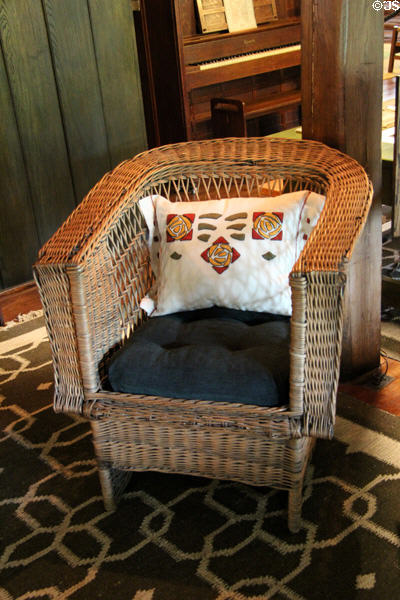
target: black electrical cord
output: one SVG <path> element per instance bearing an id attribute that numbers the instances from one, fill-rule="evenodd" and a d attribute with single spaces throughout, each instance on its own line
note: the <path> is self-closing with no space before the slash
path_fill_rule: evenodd
<path id="1" fill-rule="evenodd" d="M 380 353 L 382 357 L 386 359 L 390 359 L 395 361 L 400 362 L 400 359 L 392 356 L 388 355 L 385 351 L 381 350 Z"/>
<path id="2" fill-rule="evenodd" d="M 384 380 L 387 374 L 389 365 L 386 353 L 383 351 L 381 351 L 380 354 L 384 361 L 384 369 L 381 370 L 382 365 L 382 361 L 380 362 L 379 369 L 376 373 L 372 375 L 371 380 L 372 385 L 378 388 Z"/>
<path id="3" fill-rule="evenodd" d="M 372 384 L 378 388 L 384 380 L 387 375 L 389 366 L 389 359 L 395 361 L 400 362 L 400 359 L 388 355 L 385 351 L 381 350 L 380 355 L 384 362 L 384 368 L 381 372 L 381 370 L 372 376 Z M 382 367 L 382 361 L 379 366 Z"/>

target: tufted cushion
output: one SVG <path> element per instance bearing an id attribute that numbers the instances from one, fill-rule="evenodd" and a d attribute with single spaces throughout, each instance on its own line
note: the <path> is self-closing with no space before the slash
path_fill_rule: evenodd
<path id="1" fill-rule="evenodd" d="M 144 394 L 168 397 L 244 403 L 265 406 L 277 406 L 288 402 L 289 357 L 289 318 L 269 314 L 214 307 L 210 309 L 190 311 L 152 318 L 140 327 L 125 346 L 114 355 L 109 368 L 109 380 L 113 390 L 126 393 Z"/>

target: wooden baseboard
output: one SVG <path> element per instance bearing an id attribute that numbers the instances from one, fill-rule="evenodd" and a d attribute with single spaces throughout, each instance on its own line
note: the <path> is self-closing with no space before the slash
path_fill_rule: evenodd
<path id="1" fill-rule="evenodd" d="M 20 314 L 26 314 L 32 311 L 41 309 L 42 308 L 38 291 L 35 282 L 32 280 L 20 285 L 9 288 L 0 292 L 0 325 L 13 320 Z"/>
<path id="2" fill-rule="evenodd" d="M 32 280 L 25 283 L 2 290 L 0 290 L 0 300 L 7 297 L 11 295 L 19 294 L 33 289 L 36 288 L 36 283 Z"/>

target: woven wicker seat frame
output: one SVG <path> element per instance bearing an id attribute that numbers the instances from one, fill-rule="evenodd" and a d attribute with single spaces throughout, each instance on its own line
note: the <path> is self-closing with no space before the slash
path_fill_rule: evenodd
<path id="1" fill-rule="evenodd" d="M 199 475 L 289 490 L 289 527 L 293 532 L 300 528 L 303 477 L 315 438 L 330 438 L 333 434 L 340 361 L 346 265 L 367 217 L 373 190 L 366 173 L 356 161 L 317 142 L 261 138 L 231 138 L 176 144 L 154 149 L 122 163 L 104 176 L 43 248 L 34 267 L 35 278 L 40 292 L 52 351 L 55 377 L 54 410 L 81 414 L 90 419 L 105 504 L 111 510 L 133 471 L 151 470 Z M 111 354 L 146 319 L 138 304 L 155 280 L 150 265 L 145 223 L 137 205 L 138 199 L 153 193 L 178 201 L 184 201 L 258 195 L 309 189 L 326 195 L 326 202 L 320 219 L 294 267 L 290 277 L 293 310 L 290 329 L 290 393 L 285 405 L 277 408 L 116 393 L 107 389 L 106 366 Z"/>

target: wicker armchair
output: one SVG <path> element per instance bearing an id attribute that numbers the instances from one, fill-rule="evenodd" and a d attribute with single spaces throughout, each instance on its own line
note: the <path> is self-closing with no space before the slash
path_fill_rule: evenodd
<path id="1" fill-rule="evenodd" d="M 34 267 L 35 278 L 40 291 L 53 357 L 55 377 L 54 410 L 83 414 L 91 423 L 105 505 L 110 511 L 133 471 L 154 470 L 241 481 L 253 485 L 269 486 L 289 491 L 289 528 L 296 532 L 300 526 L 303 477 L 315 438 L 329 438 L 333 436 L 342 333 L 342 301 L 346 279 L 346 264 L 367 217 L 372 195 L 371 185 L 364 171 L 355 160 L 318 142 L 260 138 L 232 138 L 176 144 L 150 150 L 122 163 L 104 176 L 43 248 Z M 110 355 L 146 318 L 139 306 L 141 299 L 153 283 L 143 217 L 138 209 L 137 200 L 152 193 L 179 200 L 215 199 L 232 196 L 256 196 L 275 185 L 288 192 L 306 188 L 327 196 L 323 213 L 292 271 L 290 279 L 293 310 L 290 327 L 290 391 L 286 405 L 274 408 L 117 393 L 107 390 L 107 363 Z"/>

